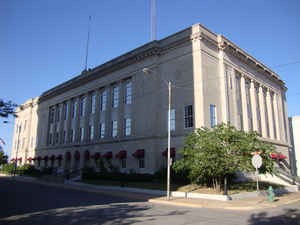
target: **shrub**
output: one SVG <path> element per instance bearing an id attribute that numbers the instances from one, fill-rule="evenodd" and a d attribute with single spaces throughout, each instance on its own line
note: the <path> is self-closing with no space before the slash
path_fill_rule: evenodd
<path id="1" fill-rule="evenodd" d="M 38 176 L 40 175 L 40 171 L 33 166 L 35 165 L 26 164 L 22 165 L 24 166 L 18 167 L 17 172 L 20 175 L 27 175 Z"/>
<path id="2" fill-rule="evenodd" d="M 14 172 L 15 167 L 15 163 L 7 163 L 9 164 L 4 164 L 2 167 L 2 172 L 8 174 L 13 174 Z"/>

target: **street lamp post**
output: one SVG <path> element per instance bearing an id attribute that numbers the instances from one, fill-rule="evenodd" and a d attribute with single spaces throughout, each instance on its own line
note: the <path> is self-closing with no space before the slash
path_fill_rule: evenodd
<path id="1" fill-rule="evenodd" d="M 171 143 L 171 83 L 170 79 L 167 83 L 168 87 L 168 137 L 167 162 L 167 200 L 170 200 L 170 175 L 171 157 L 170 149 Z M 148 68 L 144 68 L 143 71 L 145 74 L 149 74 L 152 73 L 152 70 Z"/>
<path id="2" fill-rule="evenodd" d="M 170 128 L 171 124 L 171 81 L 168 81 L 168 155 L 167 164 L 168 162 L 167 171 L 167 200 L 171 199 L 170 198 L 170 168 L 171 164 L 170 157 L 170 142 L 171 137 L 170 133 L 171 127 Z"/>

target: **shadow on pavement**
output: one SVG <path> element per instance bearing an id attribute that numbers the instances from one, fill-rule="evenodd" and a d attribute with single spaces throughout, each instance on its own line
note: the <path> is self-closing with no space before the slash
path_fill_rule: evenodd
<path id="1" fill-rule="evenodd" d="M 258 214 L 252 214 L 249 220 L 248 219 L 249 225 L 300 225 L 300 210 L 298 209 L 285 209 L 285 211 L 283 214 L 274 216 L 268 216 L 266 212 L 256 213 Z"/>
<path id="2" fill-rule="evenodd" d="M 154 218 L 175 215 L 183 215 L 188 212 L 184 210 L 175 210 L 164 213 L 160 212 L 150 213 L 151 205 L 147 204 L 142 200 L 134 200 L 124 197 L 118 197 L 72 190 L 31 183 L 16 181 L 6 178 L 0 178 L 0 184 L 1 202 L 6 204 L 0 204 L 0 224 L 39 224 L 43 225 L 52 224 L 78 224 L 82 225 L 89 224 L 130 224 L 142 221 L 152 221 L 156 219 Z"/>

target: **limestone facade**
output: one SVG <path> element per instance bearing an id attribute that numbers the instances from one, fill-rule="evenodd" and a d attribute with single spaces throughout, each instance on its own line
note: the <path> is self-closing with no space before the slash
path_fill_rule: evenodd
<path id="1" fill-rule="evenodd" d="M 291 165 L 293 169 L 294 175 L 298 176 L 299 178 L 300 174 L 300 116 L 289 117 L 289 124 L 291 136 L 291 140 L 293 148 L 293 150 L 291 156 Z"/>
<path id="2" fill-rule="evenodd" d="M 191 27 L 158 41 L 153 41 L 88 71 L 83 71 L 80 75 L 45 92 L 35 99 L 33 106 L 21 110 L 15 124 L 14 144 L 25 138 L 28 147 L 19 148 L 18 157 L 33 158 L 48 156 L 48 160 L 34 160 L 35 165 L 40 167 L 51 165 L 67 169 L 76 169 L 85 166 L 94 166 L 95 162 L 94 158 L 112 155 L 111 162 L 123 172 L 153 173 L 166 163 L 163 154 L 167 147 L 168 91 L 166 83 L 170 80 L 172 85 L 171 108 L 171 145 L 175 159 L 180 157 L 179 150 L 183 145 L 184 136 L 195 129 L 204 126 L 209 127 L 215 124 L 229 121 L 238 128 L 246 131 L 255 130 L 262 134 L 262 139 L 275 145 L 282 154 L 288 156 L 291 148 L 286 103 L 286 86 L 277 74 L 223 36 L 215 34 L 200 24 L 196 24 Z M 17 127 L 22 126 L 30 118 L 34 118 L 29 133 L 19 135 Z M 16 157 L 17 145 L 13 145 L 12 158 Z M 29 141 L 31 135 L 35 141 L 32 148 Z M 56 156 L 52 165 L 51 156 Z M 145 68 L 151 72 L 145 74 Z M 58 159 L 60 154 L 62 160 Z"/>

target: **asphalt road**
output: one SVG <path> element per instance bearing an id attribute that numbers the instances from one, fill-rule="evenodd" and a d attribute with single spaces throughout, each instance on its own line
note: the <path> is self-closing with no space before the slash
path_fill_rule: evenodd
<path id="1" fill-rule="evenodd" d="M 135 224 L 184 225 L 210 225 L 214 224 L 229 225 L 241 225 L 245 224 L 252 225 L 280 225 L 284 224 L 295 225 L 300 224 L 300 202 L 273 209 L 261 211 L 241 211 L 219 210 L 200 208 L 195 208 L 171 206 L 150 203 L 144 200 L 138 200 L 127 197 L 114 196 L 114 194 L 104 194 L 84 192 L 38 184 L 16 181 L 9 178 L 0 177 L 0 224 L 23 224 L 21 225 L 34 224 L 40 225 L 61 224 L 65 225 L 74 224 L 82 225 L 95 224 Z"/>

